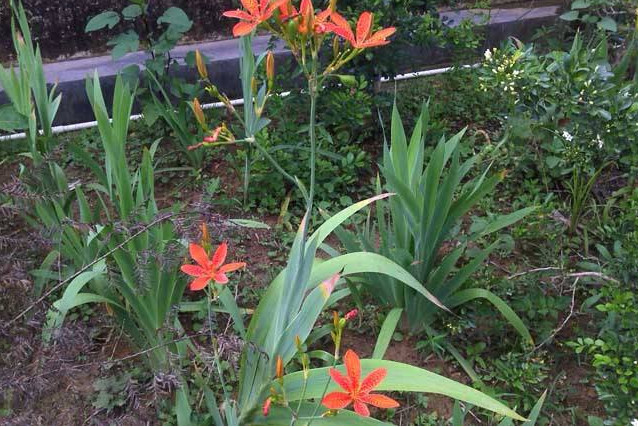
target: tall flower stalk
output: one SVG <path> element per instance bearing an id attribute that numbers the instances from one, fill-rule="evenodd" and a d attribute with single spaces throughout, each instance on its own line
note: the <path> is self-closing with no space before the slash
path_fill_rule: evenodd
<path id="1" fill-rule="evenodd" d="M 317 142 L 316 138 L 317 114 L 317 100 L 326 78 L 344 78 L 336 73 L 349 62 L 368 48 L 389 44 L 388 37 L 395 33 L 395 28 L 391 27 L 372 33 L 374 17 L 370 12 L 363 12 L 356 23 L 356 30 L 353 31 L 348 21 L 336 11 L 336 0 L 331 0 L 327 10 L 316 11 L 311 0 L 302 0 L 298 10 L 291 0 L 241 0 L 243 8 L 225 12 L 224 16 L 240 20 L 232 29 L 235 36 L 250 37 L 256 29 L 262 28 L 283 40 L 301 68 L 307 81 L 307 91 L 310 98 L 309 138 L 310 150 L 309 168 L 310 176 L 307 192 L 301 182 L 286 172 L 267 151 L 256 140 L 255 136 L 262 126 L 252 126 L 247 115 L 254 115 L 254 123 L 264 126 L 269 122 L 261 116 L 272 87 L 274 68 L 274 58 L 269 54 L 266 62 L 267 80 L 261 90 L 257 91 L 254 73 L 242 73 L 245 101 L 247 97 L 252 101 L 252 105 L 245 104 L 244 108 L 250 110 L 242 121 L 246 130 L 246 140 L 260 152 L 288 179 L 294 182 L 304 195 L 308 212 L 312 211 L 315 192 Z M 332 39 L 332 59 L 323 67 L 319 51 Z M 235 112 L 227 98 L 215 89 L 208 91 L 226 103 L 230 110 Z M 246 197 L 249 176 L 249 166 L 247 162 L 244 180 L 244 196 Z M 203 79 L 208 76 L 198 64 Z M 263 56 L 253 65 L 258 66 Z M 217 140 L 212 140 L 208 144 L 216 144 Z M 244 58 L 243 68 L 247 65 Z M 241 48 L 246 49 L 245 42 Z M 207 145 L 206 139 L 202 145 Z"/>

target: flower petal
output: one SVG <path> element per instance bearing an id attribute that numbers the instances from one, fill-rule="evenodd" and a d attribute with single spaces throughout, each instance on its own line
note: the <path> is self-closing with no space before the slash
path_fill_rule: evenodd
<path id="1" fill-rule="evenodd" d="M 203 247 L 194 243 L 190 243 L 189 248 L 189 252 L 192 258 L 204 269 L 208 269 L 210 264 L 207 254 Z"/>
<path id="2" fill-rule="evenodd" d="M 235 262 L 237 263 L 232 263 L 226 264 L 220 267 L 217 271 L 220 273 L 225 273 L 235 271 L 246 267 L 246 263 L 244 262 Z"/>
<path id="3" fill-rule="evenodd" d="M 360 391 L 362 393 L 367 393 L 379 385 L 387 375 L 387 370 L 383 368 L 379 368 L 374 370 L 364 378 L 361 384 Z"/>
<path id="4" fill-rule="evenodd" d="M 370 34 L 372 26 L 373 20 L 373 14 L 369 12 L 363 12 L 360 16 L 357 23 L 356 32 L 356 38 L 357 42 L 362 43 L 367 39 Z"/>
<path id="5" fill-rule="evenodd" d="M 385 409 L 399 407 L 400 405 L 398 402 L 391 398 L 384 395 L 378 394 L 362 394 L 358 397 L 362 402 L 381 408 Z"/>
<path id="6" fill-rule="evenodd" d="M 339 392 L 332 392 L 327 394 L 326 394 L 322 400 L 322 405 L 330 409 L 342 409 L 349 405 L 352 401 L 350 394 Z"/>
<path id="7" fill-rule="evenodd" d="M 217 273 L 213 278 L 214 281 L 219 284 L 224 284 L 228 283 L 229 280 L 227 276 L 223 273 Z"/>
<path id="8" fill-rule="evenodd" d="M 199 277 L 191 282 L 190 284 L 190 288 L 192 291 L 196 291 L 204 289 L 210 280 L 210 277 Z"/>
<path id="9" fill-rule="evenodd" d="M 219 245 L 214 254 L 211 260 L 212 267 L 215 269 L 219 269 L 222 265 L 224 262 L 227 255 L 227 244 L 228 243 L 224 242 L 223 243 Z"/>
<path id="10" fill-rule="evenodd" d="M 239 37 L 250 34 L 257 26 L 258 24 L 254 22 L 245 22 L 244 21 L 237 23 L 233 28 L 233 36 L 235 37 Z"/>
<path id="11" fill-rule="evenodd" d="M 180 268 L 182 272 L 191 276 L 198 277 L 206 274 L 205 270 L 199 266 L 195 265 L 182 265 L 181 268 Z"/>
<path id="12" fill-rule="evenodd" d="M 359 391 L 359 382 L 361 374 L 360 360 L 357 354 L 353 350 L 348 350 L 344 356 L 344 360 L 346 368 L 352 391 Z"/>
<path id="13" fill-rule="evenodd" d="M 238 10 L 233 10 L 224 12 L 223 15 L 224 17 L 240 19 L 246 21 L 252 21 L 253 17 L 248 13 L 242 10 L 236 9 Z"/>
<path id="14" fill-rule="evenodd" d="M 268 6 L 264 13 L 264 15 L 270 17 L 274 12 L 277 8 L 281 8 L 290 0 L 273 0 Z"/>
<path id="15" fill-rule="evenodd" d="M 356 43 L 355 42 L 355 38 L 349 23 L 343 16 L 336 12 L 334 12 L 329 16 L 334 26 L 330 26 L 330 31 L 334 32 L 348 41 L 352 44 Z"/>
<path id="16" fill-rule="evenodd" d="M 387 38 L 396 32 L 396 27 L 388 27 L 390 28 L 383 29 L 375 33 L 366 41 L 362 43 L 362 47 L 372 47 L 384 45 L 391 43 Z"/>
<path id="17" fill-rule="evenodd" d="M 354 402 L 354 409 L 356 413 L 364 417 L 369 417 L 370 413 L 369 409 L 366 404 L 358 400 Z"/>
<path id="18" fill-rule="evenodd" d="M 337 370 L 333 368 L 329 369 L 329 374 L 334 381 L 343 389 L 348 392 L 351 392 L 351 385 L 349 379 L 342 374 L 342 373 Z"/>
<path id="19" fill-rule="evenodd" d="M 241 0 L 242 5 L 252 16 L 257 15 L 259 11 L 258 9 L 258 5 L 257 0 Z"/>

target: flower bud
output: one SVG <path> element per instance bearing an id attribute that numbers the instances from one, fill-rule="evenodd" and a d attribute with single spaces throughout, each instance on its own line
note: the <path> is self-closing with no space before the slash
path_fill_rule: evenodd
<path id="1" fill-rule="evenodd" d="M 279 379 L 283 378 L 284 372 L 283 361 L 281 357 L 282 356 L 277 356 L 276 367 L 276 377 Z"/>
<path id="2" fill-rule="evenodd" d="M 331 12 L 335 12 L 336 10 L 336 6 L 337 0 L 330 0 L 329 5 L 329 9 Z"/>
<path id="3" fill-rule="evenodd" d="M 195 116 L 197 120 L 201 127 L 205 129 L 206 127 L 206 123 L 204 113 L 201 107 L 199 100 L 195 98 L 192 103 L 192 108 Z"/>
<path id="4" fill-rule="evenodd" d="M 333 57 L 336 58 L 338 57 L 340 50 L 340 43 L 339 38 L 335 36 L 333 39 L 332 47 L 333 53 Z"/>
<path id="5" fill-rule="evenodd" d="M 335 328 L 338 328 L 339 324 L 339 316 L 337 311 L 333 311 L 333 323 Z"/>
<path id="6" fill-rule="evenodd" d="M 211 241 L 206 222 L 202 222 L 201 226 L 202 236 L 201 240 L 202 244 L 202 246 L 206 249 L 210 249 L 211 243 Z"/>
<path id="7" fill-rule="evenodd" d="M 350 320 L 358 315 L 358 310 L 356 309 L 354 309 L 350 311 L 344 317 L 346 321 L 349 320 Z"/>
<path id="8" fill-rule="evenodd" d="M 289 39 L 294 39 L 298 31 L 298 19 L 291 19 L 288 23 L 286 27 L 286 32 Z"/>
<path id="9" fill-rule="evenodd" d="M 300 338 L 297 334 L 295 337 L 295 345 L 298 352 L 302 352 L 302 343 Z"/>
<path id="10" fill-rule="evenodd" d="M 271 397 L 268 397 L 264 402 L 262 409 L 263 416 L 268 416 L 269 414 L 271 403 L 272 400 Z"/>
<path id="11" fill-rule="evenodd" d="M 204 143 L 211 144 L 217 142 L 221 133 L 224 128 L 224 124 L 214 129 L 214 131 L 208 136 L 204 137 Z"/>
<path id="12" fill-rule="evenodd" d="M 207 79 L 208 77 L 208 72 L 202 56 L 199 50 L 196 50 L 195 53 L 196 63 L 197 69 L 201 78 L 203 79 Z"/>
<path id="13" fill-rule="evenodd" d="M 275 62 L 274 55 L 272 51 L 269 51 L 266 58 L 266 72 L 268 83 L 268 89 L 272 89 L 274 83 L 275 71 Z"/>

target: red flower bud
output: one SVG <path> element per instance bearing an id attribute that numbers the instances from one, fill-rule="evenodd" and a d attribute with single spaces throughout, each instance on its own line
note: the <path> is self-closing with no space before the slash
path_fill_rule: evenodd
<path id="1" fill-rule="evenodd" d="M 345 315 L 345 319 L 347 320 L 350 320 L 358 315 L 358 310 L 356 309 L 354 309 L 350 311 Z"/>
<path id="2" fill-rule="evenodd" d="M 269 396 L 264 402 L 262 409 L 262 412 L 264 416 L 268 416 L 270 409 L 271 403 L 271 399 Z"/>

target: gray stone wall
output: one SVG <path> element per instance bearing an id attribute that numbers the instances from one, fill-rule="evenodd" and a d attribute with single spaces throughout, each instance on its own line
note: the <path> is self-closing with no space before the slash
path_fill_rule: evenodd
<path id="1" fill-rule="evenodd" d="M 128 0 L 23 0 L 29 19 L 35 41 L 39 43 L 45 59 L 57 59 L 79 54 L 96 54 L 103 53 L 107 50 L 106 42 L 112 34 L 116 34 L 123 24 L 121 23 L 113 30 L 100 31 L 87 35 L 83 31 L 89 19 L 105 10 L 119 11 L 129 4 Z M 199 40 L 223 36 L 229 37 L 232 20 L 221 17 L 222 12 L 234 7 L 233 0 L 150 0 L 151 13 L 155 19 L 168 7 L 175 6 L 183 8 L 195 24 L 186 36 L 190 39 Z M 13 50 L 11 35 L 10 15 L 8 0 L 0 0 L 0 61 L 5 62 L 12 58 Z"/>

